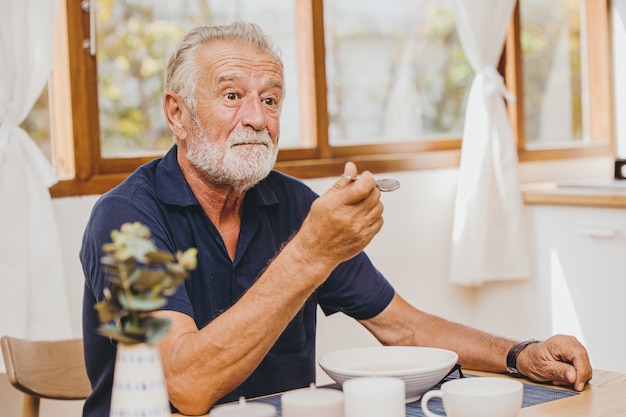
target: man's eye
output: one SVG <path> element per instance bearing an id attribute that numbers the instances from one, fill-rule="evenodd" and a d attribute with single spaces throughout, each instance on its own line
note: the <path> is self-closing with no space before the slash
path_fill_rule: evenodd
<path id="1" fill-rule="evenodd" d="M 276 100 L 273 98 L 266 98 L 262 101 L 266 104 L 272 106 L 276 104 Z"/>
<path id="2" fill-rule="evenodd" d="M 232 93 L 227 93 L 226 96 L 227 99 L 230 100 L 236 100 L 238 96 L 236 95 L 238 94 Z"/>

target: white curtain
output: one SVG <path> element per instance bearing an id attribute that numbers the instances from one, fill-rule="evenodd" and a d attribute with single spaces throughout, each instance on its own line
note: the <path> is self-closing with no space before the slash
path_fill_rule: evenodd
<path id="1" fill-rule="evenodd" d="M 450 282 L 462 285 L 479 285 L 488 281 L 527 278 L 530 270 L 523 202 L 519 185 L 516 148 L 504 101 L 515 99 L 506 89 L 502 78 L 497 71 L 496 67 L 503 48 L 507 29 L 515 6 L 515 0 L 455 0 L 455 12 L 458 32 L 464 52 L 476 75 L 471 88 L 466 111 L 454 217 L 450 264 Z"/>
<path id="2" fill-rule="evenodd" d="M 48 187 L 56 182 L 52 167 L 28 134 L 19 126 L 28 115 L 46 85 L 52 67 L 53 47 L 53 24 L 58 2 L 53 0 L 1 0 L 0 5 L 0 235 L 0 334 L 33 339 L 57 339 L 71 336 L 71 327 L 59 239 Z M 0 372 L 4 372 L 4 365 L 0 361 Z"/>

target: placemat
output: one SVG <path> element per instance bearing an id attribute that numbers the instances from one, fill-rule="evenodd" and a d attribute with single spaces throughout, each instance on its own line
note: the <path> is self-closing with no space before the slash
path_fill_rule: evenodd
<path id="1" fill-rule="evenodd" d="M 577 392 L 558 389 L 543 385 L 538 385 L 524 384 L 522 407 L 526 407 L 539 404 L 564 398 L 580 394 Z M 262 402 L 270 404 L 276 407 L 277 413 L 277 417 L 282 417 L 281 406 L 281 394 L 278 394 L 249 401 L 254 402 Z M 421 408 L 421 401 L 406 404 L 406 417 L 425 417 Z M 441 399 L 437 398 L 433 398 L 429 403 L 429 408 L 432 412 L 445 415 Z M 323 386 L 326 388 L 340 389 L 339 384 L 334 384 Z M 465 374 L 465 377 L 480 377 L 478 376 Z M 458 377 L 449 377 L 443 382 L 453 379 Z M 441 385 L 439 384 L 431 389 L 439 389 Z"/>

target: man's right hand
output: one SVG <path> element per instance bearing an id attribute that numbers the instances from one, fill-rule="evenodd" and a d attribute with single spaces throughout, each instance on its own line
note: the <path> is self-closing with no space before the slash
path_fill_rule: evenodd
<path id="1" fill-rule="evenodd" d="M 313 262 L 324 262 L 332 269 L 340 263 L 353 257 L 365 248 L 382 227 L 383 223 L 383 205 L 380 200 L 380 192 L 377 188 L 372 174 L 366 171 L 360 174 L 358 180 L 351 180 L 357 176 L 357 167 L 349 161 L 345 167 L 343 176 L 325 193 L 315 201 L 297 236 L 302 249 L 306 251 L 306 256 L 314 257 Z"/>

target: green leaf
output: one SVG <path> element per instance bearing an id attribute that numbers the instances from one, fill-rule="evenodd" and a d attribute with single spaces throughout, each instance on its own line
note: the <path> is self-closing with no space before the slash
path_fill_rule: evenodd
<path id="1" fill-rule="evenodd" d="M 135 289 L 140 292 L 149 292 L 156 287 L 160 287 L 162 282 L 164 278 L 163 270 L 147 269 L 141 269 L 139 273 L 134 274 L 132 284 Z"/>
<path id="2" fill-rule="evenodd" d="M 175 259 L 173 255 L 167 252 L 157 250 L 146 253 L 145 257 L 149 264 L 150 263 L 157 264 L 163 264 L 174 261 Z"/>
<path id="3" fill-rule="evenodd" d="M 148 326 L 142 325 L 141 320 L 138 325 L 135 325 L 129 321 L 126 321 L 120 330 L 125 334 L 138 340 L 145 340 L 146 336 L 148 332 Z"/>
<path id="4" fill-rule="evenodd" d="M 105 266 L 109 266 L 115 268 L 117 268 L 117 262 L 113 256 L 109 255 L 105 255 L 101 257 L 101 264 Z"/>
<path id="5" fill-rule="evenodd" d="M 120 228 L 120 233 L 127 237 L 131 237 L 138 238 L 144 240 L 149 240 L 151 233 L 149 227 L 146 226 L 139 222 L 135 222 L 131 223 L 124 223 Z"/>
<path id="6" fill-rule="evenodd" d="M 187 272 L 181 265 L 173 263 L 169 263 L 166 265 L 167 269 L 167 273 L 177 282 L 181 282 L 186 278 L 187 274 Z"/>
<path id="7" fill-rule="evenodd" d="M 116 340 L 119 342 L 128 343 L 139 343 L 143 341 L 143 340 L 132 337 L 127 334 L 117 327 L 113 325 L 108 324 L 104 324 L 98 328 L 98 333 L 103 336 Z"/>
<path id="8" fill-rule="evenodd" d="M 176 257 L 179 264 L 184 268 L 188 270 L 192 270 L 196 269 L 197 265 L 197 256 L 198 250 L 195 248 L 190 248 L 184 252 L 178 251 Z"/>
<path id="9" fill-rule="evenodd" d="M 101 323 L 106 323 L 112 320 L 119 318 L 119 305 L 115 302 L 106 300 L 96 303 L 94 306 L 98 313 L 98 316 Z"/>
<path id="10" fill-rule="evenodd" d="M 152 241 L 138 238 L 132 238 L 127 241 L 123 251 L 128 251 L 129 255 L 141 262 L 147 262 L 146 254 L 153 252 L 156 248 Z"/>
<path id="11" fill-rule="evenodd" d="M 123 247 L 116 250 L 113 255 L 116 260 L 122 263 L 128 261 L 132 259 L 139 259 L 134 256 L 134 252 L 129 248 Z"/>
<path id="12" fill-rule="evenodd" d="M 102 245 L 102 250 L 106 253 L 114 252 L 117 248 L 117 247 L 118 246 L 113 243 L 106 243 Z"/>
<path id="13" fill-rule="evenodd" d="M 167 304 L 167 300 L 163 297 L 159 296 L 149 296 L 143 295 L 141 296 L 135 297 L 131 300 L 129 300 L 124 296 L 120 298 L 120 302 L 122 306 L 126 309 L 133 311 L 144 312 L 151 312 L 159 309 L 163 307 Z"/>
<path id="14" fill-rule="evenodd" d="M 145 320 L 145 324 L 148 329 L 146 336 L 146 342 L 151 344 L 155 343 L 166 335 L 168 331 L 171 326 L 171 320 L 166 318 L 146 317 Z M 142 322 L 142 327 L 144 324 Z"/>

